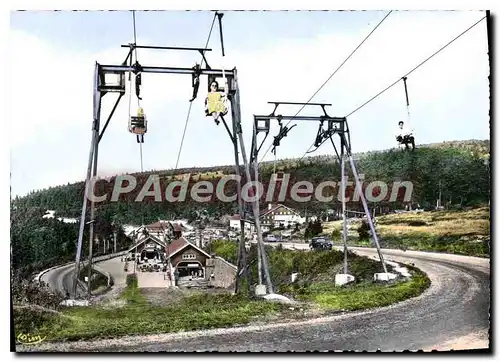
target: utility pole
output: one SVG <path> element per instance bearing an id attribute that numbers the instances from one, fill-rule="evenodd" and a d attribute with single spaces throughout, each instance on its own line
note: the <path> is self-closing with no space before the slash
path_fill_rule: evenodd
<path id="1" fill-rule="evenodd" d="M 163 240 L 166 246 L 166 252 L 167 272 L 169 276 L 169 281 L 171 286 L 175 286 L 175 278 L 173 274 L 173 270 L 171 262 L 170 253 L 170 251 L 171 237 L 167 235 L 167 233 L 164 226 L 163 225 L 159 219 L 160 223 L 162 232 Z M 173 226 L 169 221 L 168 223 L 171 231 L 173 231 Z"/>
<path id="2" fill-rule="evenodd" d="M 94 240 L 90 238 L 89 243 L 90 243 L 89 248 L 89 257 L 88 272 L 87 291 L 87 295 L 90 300 L 91 294 L 91 287 L 92 267 L 92 252 Z M 76 300 L 76 295 L 75 298 Z"/>
<path id="3" fill-rule="evenodd" d="M 341 156 L 340 154 L 341 162 L 341 198 L 342 210 L 343 230 L 342 235 L 344 250 L 344 265 L 343 270 L 344 274 L 348 274 L 348 258 L 347 237 L 348 235 L 346 211 L 346 203 L 345 196 L 346 188 L 345 165 L 345 157 L 344 153 L 345 147 L 344 142 L 345 141 L 341 140 L 342 145 L 341 148 Z"/>

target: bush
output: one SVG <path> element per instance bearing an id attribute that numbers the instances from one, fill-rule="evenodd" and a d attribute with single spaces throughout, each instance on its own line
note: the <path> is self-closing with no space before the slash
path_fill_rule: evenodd
<path id="1" fill-rule="evenodd" d="M 424 221 L 418 220 L 413 220 L 408 222 L 408 226 L 425 226 L 428 224 Z"/>
<path id="2" fill-rule="evenodd" d="M 23 280 L 14 278 L 11 280 L 12 290 L 12 299 L 14 304 L 23 305 L 36 305 L 51 309 L 57 310 L 62 302 L 66 299 L 63 294 L 50 289 L 47 284 L 41 281 L 37 282 L 30 280 Z"/>
<path id="3" fill-rule="evenodd" d="M 342 234 L 341 230 L 334 228 L 330 236 L 332 240 L 333 241 L 341 239 L 342 235 Z"/>
<path id="4" fill-rule="evenodd" d="M 138 282 L 137 275 L 135 274 L 128 274 L 126 280 L 127 287 L 136 288 L 138 287 Z"/>
<path id="5" fill-rule="evenodd" d="M 359 235 L 359 241 L 361 241 L 369 239 L 370 235 L 370 229 L 368 223 L 364 220 L 363 220 L 360 226 L 357 230 Z"/>
<path id="6" fill-rule="evenodd" d="M 224 240 L 213 240 L 211 247 L 211 251 L 215 252 L 216 255 L 235 265 L 237 264 L 238 252 L 238 243 L 232 242 L 228 242 Z"/>
<path id="7" fill-rule="evenodd" d="M 33 335 L 40 333 L 44 334 L 44 330 L 55 328 L 60 328 L 69 325 L 69 320 L 59 312 L 50 310 L 37 306 L 14 306 L 13 312 L 14 318 L 14 331 L 16 336 L 21 333 L 25 334 L 26 333 Z"/>

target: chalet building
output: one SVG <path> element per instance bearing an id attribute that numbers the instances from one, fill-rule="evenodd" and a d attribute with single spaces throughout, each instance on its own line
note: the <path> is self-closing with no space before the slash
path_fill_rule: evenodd
<path id="1" fill-rule="evenodd" d="M 174 229 L 172 230 L 169 222 L 165 221 L 159 221 L 152 224 L 145 226 L 145 228 L 149 234 L 155 235 L 156 237 L 163 238 L 165 232 L 168 236 L 173 232 L 173 236 L 176 238 L 181 236 L 183 228 L 179 223 L 171 223 Z"/>
<path id="2" fill-rule="evenodd" d="M 163 238 L 158 238 L 152 234 L 144 235 L 140 237 L 138 241 L 127 250 L 127 257 L 133 260 L 139 259 L 140 262 L 143 262 L 147 260 L 154 260 L 159 262 L 164 260 L 165 256 L 164 251 L 167 245 L 163 240 Z"/>
<path id="3" fill-rule="evenodd" d="M 306 220 L 296 211 L 282 204 L 268 204 L 268 208 L 260 211 L 260 222 L 263 231 L 268 231 L 272 228 L 276 228 L 282 226 L 286 227 L 290 225 L 291 228 L 296 223 L 302 224 Z M 237 230 L 240 230 L 240 215 L 233 215 L 230 219 L 230 227 Z M 250 229 L 251 225 L 247 223 L 244 227 Z"/>
<path id="4" fill-rule="evenodd" d="M 240 215 L 238 214 L 236 214 L 229 217 L 229 224 L 230 228 L 236 230 L 240 230 Z M 251 229 L 251 225 L 249 223 L 245 223 L 245 229 L 249 231 Z"/>
<path id="5" fill-rule="evenodd" d="M 285 227 L 289 226 L 291 227 L 297 223 L 301 224 L 305 222 L 305 218 L 301 217 L 299 213 L 292 209 L 284 205 L 280 204 L 268 204 L 268 210 L 261 210 L 260 213 L 261 225 L 270 228 L 283 226 Z"/>
<path id="6" fill-rule="evenodd" d="M 181 236 L 165 247 L 165 254 L 170 258 L 173 270 L 178 272 L 178 277 L 193 276 L 201 278 L 205 278 L 205 275 L 207 260 L 211 258 L 210 254 L 209 254 L 194 244 L 191 243 Z"/>
<path id="7" fill-rule="evenodd" d="M 181 225 L 173 223 L 171 227 L 167 221 L 161 221 L 145 226 L 137 231 L 138 238 L 135 244 L 130 247 L 127 251 L 127 258 L 131 260 L 139 260 L 140 263 L 157 264 L 164 264 L 170 257 L 173 271 L 179 271 L 179 277 L 190 276 L 205 277 L 206 260 L 210 258 L 210 255 L 196 245 L 191 243 L 182 236 L 183 229 Z M 168 240 L 172 240 L 169 244 L 165 239 L 164 235 L 167 235 Z"/>
<path id="8" fill-rule="evenodd" d="M 138 238 L 137 242 L 128 249 L 127 258 L 131 263 L 140 262 L 132 267 L 125 264 L 125 271 L 129 273 L 138 273 L 139 286 L 145 288 L 168 287 L 175 278 L 175 285 L 182 287 L 205 288 L 209 287 L 222 288 L 233 288 L 236 279 L 237 267 L 217 256 L 212 256 L 196 245 L 190 242 L 184 237 L 180 226 L 170 228 L 171 232 L 175 234 L 175 238 L 168 237 L 166 242 L 163 237 L 156 237 L 156 231 L 164 226 L 154 224 L 142 228 L 147 232 L 136 232 Z M 168 259 L 172 268 L 170 274 Z M 160 230 L 161 236 L 164 231 Z"/>

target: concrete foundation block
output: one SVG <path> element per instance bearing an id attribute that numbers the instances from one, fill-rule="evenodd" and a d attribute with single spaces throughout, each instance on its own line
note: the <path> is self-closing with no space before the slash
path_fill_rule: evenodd
<path id="1" fill-rule="evenodd" d="M 285 304 L 295 304 L 297 303 L 293 301 L 286 297 L 285 296 L 273 293 L 274 294 L 268 294 L 263 296 L 263 297 L 265 300 L 276 301 Z"/>
<path id="2" fill-rule="evenodd" d="M 394 268 L 393 270 L 398 273 L 405 277 L 411 277 L 411 275 L 406 267 L 397 267 L 399 268 Z"/>
<path id="3" fill-rule="evenodd" d="M 388 281 L 393 280 L 397 278 L 397 275 L 393 273 L 375 273 L 374 276 L 374 281 Z"/>
<path id="4" fill-rule="evenodd" d="M 258 296 L 262 296 L 267 294 L 266 286 L 261 284 L 257 285 L 256 284 L 255 291 L 255 295 Z"/>
<path id="5" fill-rule="evenodd" d="M 60 304 L 62 305 L 70 307 L 77 306 L 89 306 L 89 301 L 87 300 L 81 300 L 67 299 L 69 300 L 65 300 Z"/>
<path id="6" fill-rule="evenodd" d="M 354 281 L 355 279 L 355 277 L 349 274 L 336 274 L 335 277 L 335 285 L 337 286 L 341 286 L 349 283 Z"/>
<path id="7" fill-rule="evenodd" d="M 389 261 L 385 261 L 385 264 L 392 266 L 394 268 L 400 267 L 399 266 L 399 264 L 395 262 Z"/>

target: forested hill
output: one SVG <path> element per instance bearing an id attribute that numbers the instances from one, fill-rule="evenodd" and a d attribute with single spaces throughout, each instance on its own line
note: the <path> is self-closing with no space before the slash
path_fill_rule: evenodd
<path id="1" fill-rule="evenodd" d="M 434 205 L 440 189 L 443 203 L 458 204 L 463 206 L 487 203 L 489 199 L 489 164 L 490 140 L 469 140 L 420 145 L 414 153 L 406 153 L 396 149 L 355 154 L 359 173 L 364 174 L 365 184 L 375 180 L 382 181 L 390 185 L 396 181 L 411 181 L 413 185 L 413 202 L 423 207 Z M 167 202 L 164 197 L 161 202 L 154 201 L 154 197 L 146 197 L 143 202 L 133 202 L 150 174 L 160 175 L 161 190 L 163 195 L 168 184 L 173 181 L 172 175 L 191 174 L 191 183 L 204 179 L 216 184 L 223 175 L 234 174 L 234 165 L 171 170 L 153 170 L 140 174 L 136 173 L 137 185 L 134 191 L 120 197 L 118 202 L 109 202 L 115 179 L 99 180 L 95 186 L 96 195 L 108 194 L 108 201 L 98 204 L 98 215 L 109 220 L 113 218 L 120 223 L 132 223 L 153 222 L 159 218 L 190 217 L 197 211 L 205 210 L 213 216 L 219 216 L 237 211 L 235 202 L 221 202 L 214 199 L 208 203 L 195 202 L 188 196 L 185 202 Z M 55 210 L 57 215 L 68 217 L 80 217 L 85 183 L 80 182 L 32 192 L 28 196 L 13 200 L 14 204 L 30 207 Z M 331 155 L 310 157 L 302 159 L 289 159 L 277 160 L 276 171 L 290 173 L 291 183 L 307 179 L 316 185 L 323 181 L 340 180 L 340 167 L 335 157 Z M 307 204 L 307 209 L 313 212 L 337 207 L 337 197 L 329 204 L 313 201 Z M 267 162 L 260 165 L 261 180 L 264 184 L 269 180 L 274 166 L 274 162 Z M 287 197 L 284 204 L 303 210 L 306 205 L 297 203 Z M 380 205 L 395 209 L 402 206 L 400 202 L 383 201 Z M 235 192 L 235 182 L 226 183 L 225 194 L 230 195 Z"/>

